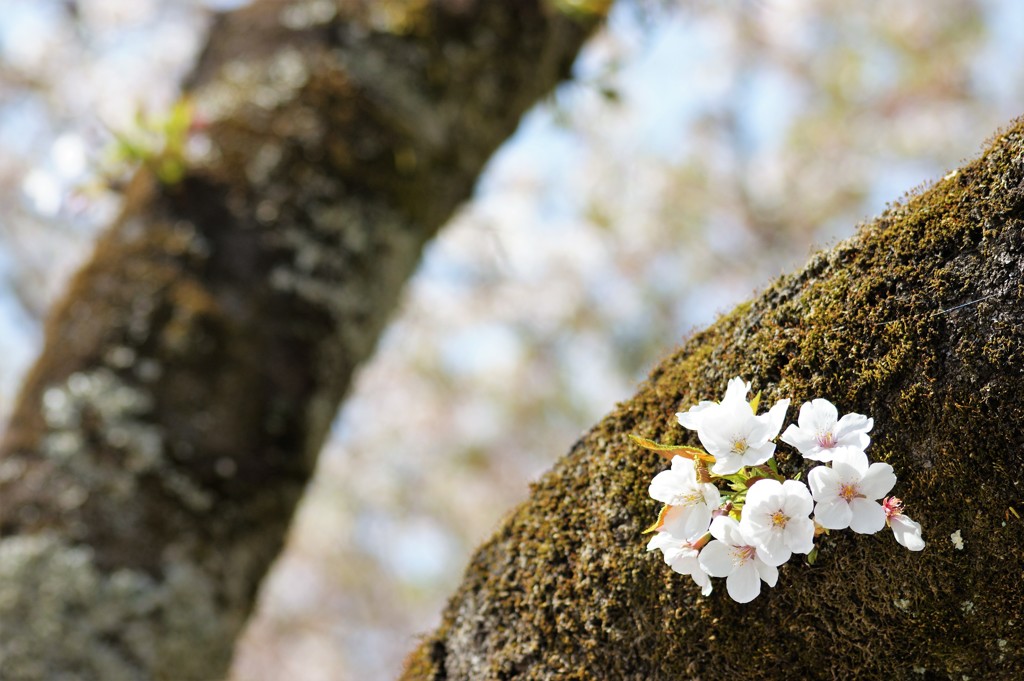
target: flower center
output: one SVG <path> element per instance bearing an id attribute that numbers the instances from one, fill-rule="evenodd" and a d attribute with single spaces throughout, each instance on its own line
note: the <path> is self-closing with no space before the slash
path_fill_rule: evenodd
<path id="1" fill-rule="evenodd" d="M 732 564 L 737 567 L 742 566 L 743 565 L 754 557 L 756 553 L 755 547 L 751 546 L 738 546 L 733 548 L 731 552 Z"/>
<path id="2" fill-rule="evenodd" d="M 673 506 L 693 506 L 704 502 L 703 495 L 697 490 L 688 492 L 676 494 L 672 498 L 670 505 Z"/>
<path id="3" fill-rule="evenodd" d="M 831 431 L 823 433 L 819 433 L 817 436 L 817 442 L 819 446 L 824 449 L 830 449 L 836 446 L 837 442 L 833 433 Z"/>
<path id="4" fill-rule="evenodd" d="M 747 449 L 747 442 L 745 438 L 741 438 L 734 441 L 731 452 L 735 454 L 741 455 L 745 453 Z"/>
<path id="5" fill-rule="evenodd" d="M 856 498 L 867 498 L 860 491 L 858 486 L 853 483 L 843 483 L 840 488 L 838 496 L 849 502 Z"/>
<path id="6" fill-rule="evenodd" d="M 893 497 L 888 497 L 883 500 L 882 505 L 884 511 L 887 519 L 901 515 L 903 508 L 903 503 L 899 498 Z"/>
<path id="7" fill-rule="evenodd" d="M 785 528 L 788 521 L 789 517 L 785 515 L 783 511 L 779 509 L 772 514 L 771 517 L 772 526 L 779 528 Z"/>

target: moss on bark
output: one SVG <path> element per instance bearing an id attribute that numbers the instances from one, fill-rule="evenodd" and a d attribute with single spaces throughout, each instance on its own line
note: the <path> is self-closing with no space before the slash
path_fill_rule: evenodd
<path id="1" fill-rule="evenodd" d="M 636 394 L 588 432 L 531 491 L 531 496 L 476 553 L 438 628 L 409 657 L 404 679 L 951 678 L 1018 679 L 1024 666 L 1024 540 L 1022 470 L 1024 407 L 1024 118 L 993 140 L 981 157 L 862 226 L 855 237 L 813 258 L 803 271 L 777 280 L 751 303 L 742 305 L 696 335 L 658 366 Z M 829 398 L 841 408 L 875 417 L 870 459 L 892 463 L 900 479 L 894 492 L 909 504 L 908 514 L 923 524 L 927 548 L 914 555 L 896 543 L 887 529 L 873 537 L 838 531 L 820 539 L 820 556 L 812 567 L 798 557 L 780 569 L 779 584 L 748 605 L 730 601 L 721 582 L 707 599 L 687 578 L 671 572 L 656 554 L 645 554 L 642 531 L 659 512 L 646 487 L 665 462 L 628 441 L 630 433 L 674 443 L 698 445 L 695 435 L 675 424 L 672 413 L 701 399 L 718 399 L 730 376 L 749 378 L 765 400 Z M 777 458 L 788 476 L 808 467 L 783 445 Z M 966 543 L 960 551 L 949 538 L 958 530 Z"/>

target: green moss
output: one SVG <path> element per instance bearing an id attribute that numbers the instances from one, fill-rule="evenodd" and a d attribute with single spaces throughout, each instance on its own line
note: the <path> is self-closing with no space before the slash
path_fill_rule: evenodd
<path id="1" fill-rule="evenodd" d="M 911 678 L 1017 678 L 1024 662 L 1024 524 L 1007 509 L 1021 505 L 1020 424 L 1024 422 L 1024 236 L 1024 124 L 1023 120 L 997 138 L 980 159 L 888 210 L 854 238 L 813 258 L 804 271 L 777 281 L 756 301 L 741 306 L 689 340 L 658 367 L 637 394 L 596 426 L 533 488 L 531 497 L 476 554 L 436 633 L 412 656 L 405 678 Z M 698 444 L 694 435 L 671 422 L 676 409 L 720 394 L 730 376 L 750 378 L 767 403 L 788 396 L 796 403 L 825 395 L 844 410 L 870 414 L 875 420 L 871 458 L 890 462 L 901 476 L 894 493 L 908 501 L 908 513 L 923 524 L 928 547 L 921 554 L 909 554 L 885 531 L 872 537 L 837 532 L 822 539 L 815 567 L 796 560 L 783 567 L 778 586 L 746 606 L 730 601 L 719 584 L 709 598 L 646 552 L 641 531 L 658 513 L 646 487 L 665 462 L 627 441 L 628 433 L 681 444 Z M 780 451 L 780 465 L 790 476 L 804 465 Z M 959 529 L 967 545 L 958 551 L 948 537 Z"/>

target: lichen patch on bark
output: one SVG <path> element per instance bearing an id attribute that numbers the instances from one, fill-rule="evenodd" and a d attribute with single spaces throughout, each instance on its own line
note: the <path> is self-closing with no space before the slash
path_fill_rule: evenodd
<path id="1" fill-rule="evenodd" d="M 0 540 L 0 620 L 7 631 L 0 641 L 0 668 L 5 679 L 57 679 L 72 678 L 108 681 L 148 678 L 170 681 L 207 678 L 210 655 L 221 656 L 221 665 L 227 665 L 226 655 L 234 633 L 214 603 L 215 587 L 205 571 L 187 563 L 168 559 L 157 576 L 130 569 L 107 572 L 95 566 L 94 557 L 88 547 L 71 545 L 55 535 L 13 536 Z"/>

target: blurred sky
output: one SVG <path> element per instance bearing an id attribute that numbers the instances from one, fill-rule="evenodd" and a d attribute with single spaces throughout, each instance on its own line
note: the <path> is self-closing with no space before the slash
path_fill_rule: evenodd
<path id="1" fill-rule="evenodd" d="M 920 183 L 935 179 L 975 152 L 996 127 L 1024 111 L 1024 3 L 1013 0 L 924 0 L 890 3 L 696 0 L 682 3 L 617 3 L 607 29 L 586 48 L 576 67 L 577 80 L 530 113 L 481 178 L 475 198 L 429 248 L 396 317 L 339 416 L 318 473 L 236 664 L 237 679 L 386 678 L 395 674 L 416 633 L 433 626 L 471 551 L 583 430 L 632 393 L 636 382 L 685 335 L 805 260 L 813 249 L 852 234 L 855 225 Z M 166 110 L 203 39 L 209 9 L 240 2 L 132 0 L 0 0 L 0 219 L 0 410 L 6 411 L 41 339 L 39 316 L 89 251 L 92 236 L 117 213 L 117 194 L 89 190 L 113 130 L 128 128 L 137 110 Z"/>

